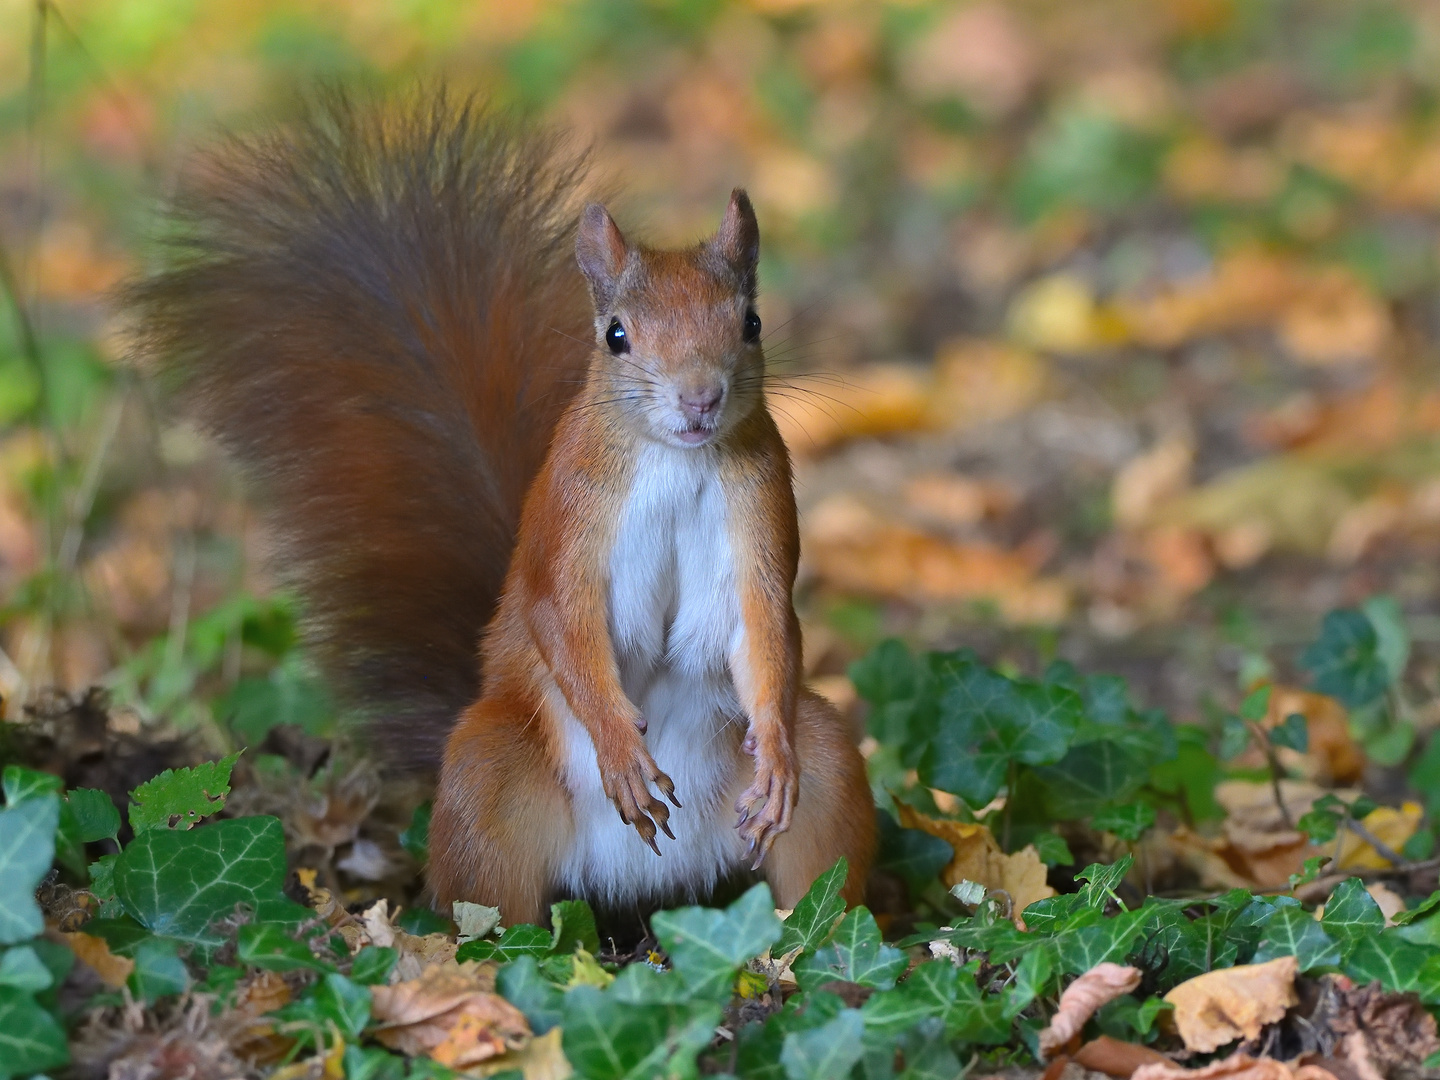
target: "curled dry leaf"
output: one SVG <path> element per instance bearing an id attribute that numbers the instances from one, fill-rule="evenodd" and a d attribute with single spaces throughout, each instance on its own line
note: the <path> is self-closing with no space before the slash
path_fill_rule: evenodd
<path id="1" fill-rule="evenodd" d="M 125 985 L 135 966 L 135 960 L 112 954 L 107 942 L 98 937 L 80 932 L 68 932 L 61 935 L 78 958 L 93 970 L 109 988 L 118 989 Z"/>
<path id="2" fill-rule="evenodd" d="M 1293 986 L 1299 963 L 1293 955 L 1260 964 L 1244 965 L 1208 972 L 1182 983 L 1165 995 L 1164 1000 L 1174 1005 L 1176 1025 L 1187 1050 L 1207 1053 L 1239 1038 L 1255 1039 L 1265 1025 L 1279 1021 L 1288 1009 L 1299 1001 Z"/>
<path id="3" fill-rule="evenodd" d="M 1331 1015 L 1325 1017 L 1331 1033 L 1342 1036 L 1339 1053 L 1364 1080 L 1387 1077 L 1397 1080 L 1406 1080 L 1434 1074 L 1425 1068 L 1425 1062 L 1440 1049 L 1436 1020 L 1415 995 L 1388 992 L 1377 982 L 1358 988 L 1347 980 L 1335 979 L 1337 999 Z"/>
<path id="4" fill-rule="evenodd" d="M 1159 1052 L 1142 1044 L 1127 1042 L 1104 1035 L 1085 1043 L 1070 1059 L 1088 1070 L 1117 1077 L 1128 1078 L 1142 1065 L 1157 1063 L 1169 1064 L 1169 1059 Z"/>
<path id="5" fill-rule="evenodd" d="M 1061 996 L 1058 1009 L 1045 1029 L 1040 1033 L 1039 1042 L 1042 1055 L 1048 1057 L 1075 1037 L 1094 1013 L 1109 1002 L 1136 989 L 1141 979 L 1141 972 L 1138 968 L 1107 962 L 1095 966 L 1080 976 L 1065 989 Z"/>
<path id="6" fill-rule="evenodd" d="M 1293 1065 L 1271 1058 L 1256 1059 L 1244 1054 L 1236 1054 L 1201 1068 L 1191 1069 L 1169 1062 L 1155 1062 L 1137 1067 L 1130 1080 L 1336 1080 L 1335 1076 L 1323 1067 L 1313 1064 Z"/>
<path id="7" fill-rule="evenodd" d="M 412 1056 L 428 1055 L 450 1068 L 463 1068 L 525 1046 L 531 1034 L 523 1013 L 493 992 L 493 974 L 479 965 L 444 964 L 431 966 L 418 978 L 372 989 L 374 1019 L 380 1024 L 375 1036 L 386 1046 Z"/>
<path id="8" fill-rule="evenodd" d="M 1046 881 L 1047 869 L 1032 844 L 1011 854 L 1004 853 L 988 828 L 982 825 L 930 818 L 901 803 L 900 808 L 901 824 L 908 828 L 920 829 L 950 843 L 955 852 L 954 858 L 941 872 L 941 879 L 948 888 L 967 880 L 979 883 L 987 889 L 1004 892 L 1011 900 L 1011 918 L 1023 928 L 1021 914 L 1030 904 L 1056 894 Z"/>
<path id="9" fill-rule="evenodd" d="M 361 914 L 359 923 L 349 923 L 339 927 L 339 932 L 353 954 L 367 944 L 398 948 L 400 955 L 392 978 L 398 981 L 418 978 L 426 968 L 453 960 L 458 947 L 457 942 L 447 934 L 437 933 L 421 936 L 413 935 L 395 926 L 391 913 L 387 899 L 380 899 Z"/>
<path id="10" fill-rule="evenodd" d="M 467 1070 L 465 1075 L 486 1077 L 513 1070 L 519 1070 L 525 1080 L 568 1080 L 576 1074 L 562 1050 L 562 1030 L 556 1026 L 544 1035 L 530 1039 L 522 1049 L 508 1053 Z"/>

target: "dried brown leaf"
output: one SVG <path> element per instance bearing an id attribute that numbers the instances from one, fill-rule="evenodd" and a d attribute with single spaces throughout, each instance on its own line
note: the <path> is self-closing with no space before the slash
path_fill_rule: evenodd
<path id="1" fill-rule="evenodd" d="M 1065 989 L 1061 996 L 1058 1009 L 1045 1029 L 1040 1033 L 1039 1042 L 1042 1055 L 1048 1057 L 1075 1037 L 1095 1012 L 1109 1002 L 1135 990 L 1139 984 L 1142 972 L 1136 968 L 1104 961 L 1080 976 Z"/>
<path id="2" fill-rule="evenodd" d="M 1011 917 L 1023 927 L 1021 914 L 1030 904 L 1056 894 L 1046 881 L 1047 869 L 1032 844 L 1010 854 L 1004 853 L 987 826 L 927 817 L 900 803 L 901 823 L 908 828 L 920 829 L 950 843 L 956 855 L 941 872 L 940 878 L 948 888 L 967 880 L 977 882 L 988 889 L 1005 893 L 1011 901 Z"/>
<path id="3" fill-rule="evenodd" d="M 135 966 L 134 959 L 116 956 L 103 939 L 81 932 L 69 932 L 61 935 L 79 959 L 93 970 L 107 986 L 117 990 L 125 985 Z"/>
<path id="4" fill-rule="evenodd" d="M 463 1068 L 524 1046 L 530 1037 L 529 1026 L 521 1012 L 493 992 L 493 974 L 479 965 L 444 964 L 429 966 L 419 978 L 372 989 L 373 1015 L 380 1025 L 375 1036 L 388 1047 L 412 1056 L 427 1055 L 451 1068 Z"/>
<path id="5" fill-rule="evenodd" d="M 1235 1054 L 1199 1069 L 1188 1069 L 1178 1064 L 1157 1062 L 1140 1066 L 1131 1076 L 1131 1080 L 1336 1080 L 1334 1074 L 1315 1064 L 1293 1065 L 1271 1058 L 1252 1058 L 1245 1054 Z"/>
<path id="6" fill-rule="evenodd" d="M 1140 1066 L 1153 1063 L 1168 1063 L 1168 1059 L 1152 1048 L 1141 1044 L 1125 1042 L 1104 1034 L 1084 1044 L 1070 1059 L 1089 1070 L 1117 1077 L 1129 1077 Z"/>
<path id="7" fill-rule="evenodd" d="M 1279 1021 L 1298 999 L 1294 987 L 1298 961 L 1290 955 L 1261 964 L 1244 965 L 1211 971 L 1186 981 L 1168 992 L 1163 999 L 1175 1006 L 1175 1022 L 1187 1049 L 1207 1053 L 1239 1038 L 1255 1039 L 1265 1025 Z"/>

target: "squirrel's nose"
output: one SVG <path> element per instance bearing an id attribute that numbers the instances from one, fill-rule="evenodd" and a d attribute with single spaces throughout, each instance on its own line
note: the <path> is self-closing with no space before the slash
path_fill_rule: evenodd
<path id="1" fill-rule="evenodd" d="M 689 418 L 696 421 L 704 420 L 718 410 L 724 394 L 723 388 L 714 388 L 708 387 L 695 392 L 682 392 L 679 397 L 679 402 L 682 412 Z"/>

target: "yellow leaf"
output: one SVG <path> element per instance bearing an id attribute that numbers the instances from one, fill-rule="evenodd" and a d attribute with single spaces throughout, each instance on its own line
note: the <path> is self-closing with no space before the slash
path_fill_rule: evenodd
<path id="1" fill-rule="evenodd" d="M 907 805 L 899 804 L 900 820 L 905 827 L 919 829 L 950 843 L 955 852 L 954 857 L 941 872 L 941 880 L 948 888 L 967 880 L 979 883 L 989 890 L 1003 892 L 1011 900 L 1011 918 L 1023 928 L 1022 911 L 1034 902 L 1055 895 L 1055 890 L 1046 883 L 1047 870 L 1033 844 L 1011 854 L 1004 853 L 986 826 L 943 819 L 933 819 L 919 813 Z"/>

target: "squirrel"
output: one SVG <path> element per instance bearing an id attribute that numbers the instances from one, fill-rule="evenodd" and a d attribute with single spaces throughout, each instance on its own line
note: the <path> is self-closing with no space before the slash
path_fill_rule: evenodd
<path id="1" fill-rule="evenodd" d="M 860 903 L 875 847 L 874 808 L 862 758 L 840 713 L 801 683 L 801 635 L 791 596 L 800 552 L 788 451 L 766 405 L 764 352 L 756 304 L 759 230 L 750 199 L 736 188 L 714 235 L 686 250 L 653 250 L 626 237 L 600 202 L 586 203 L 588 166 L 556 133 L 512 122 L 439 90 L 399 104 L 330 92 L 276 131 L 225 140 L 182 173 L 160 259 L 124 292 L 140 352 L 246 471 L 273 508 L 280 564 L 302 598 L 310 641 L 324 674 L 363 715 L 384 762 L 439 773 L 429 837 L 428 891 L 442 911 L 460 899 L 499 907 L 508 922 L 541 922 L 556 896 L 578 896 L 611 910 L 709 896 L 722 881 L 758 872 L 785 909 L 843 855 L 849 862 L 842 898 Z"/>

